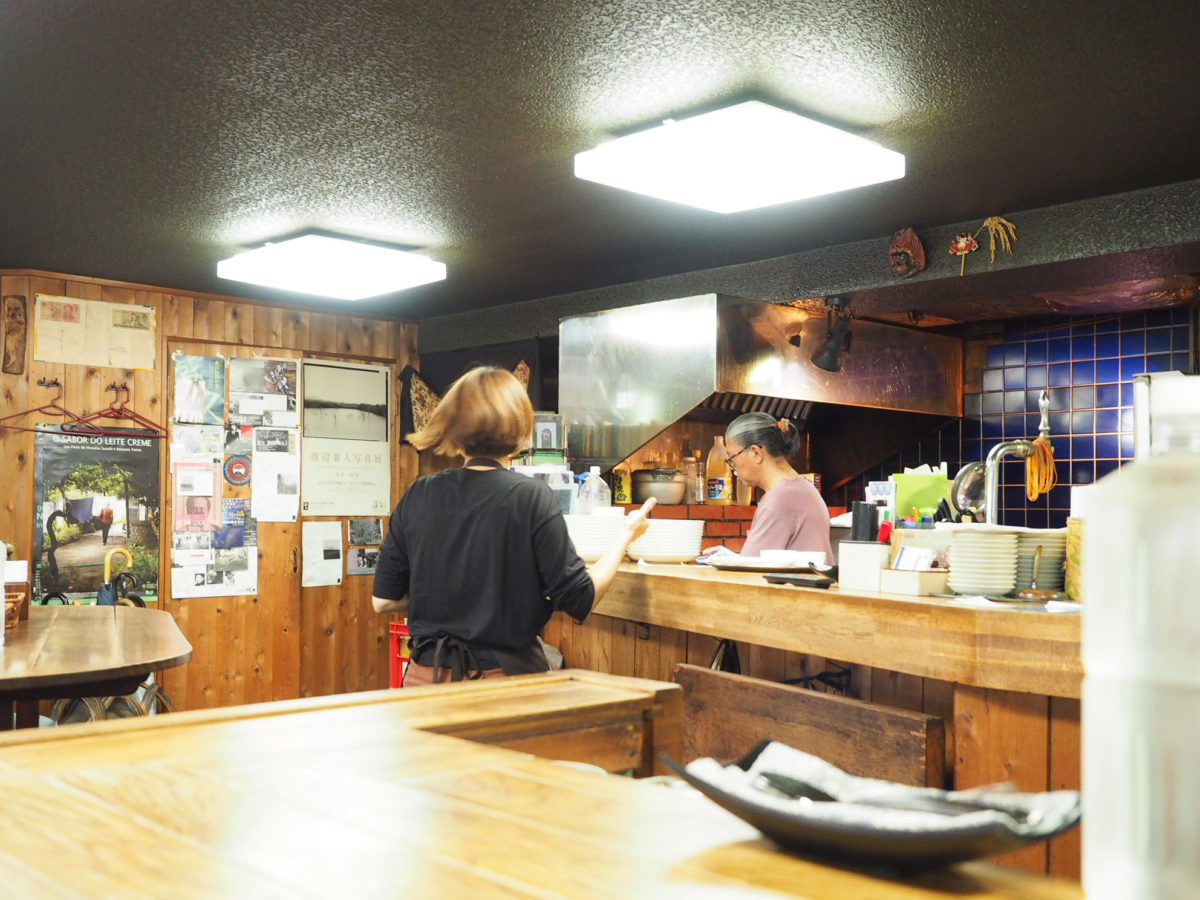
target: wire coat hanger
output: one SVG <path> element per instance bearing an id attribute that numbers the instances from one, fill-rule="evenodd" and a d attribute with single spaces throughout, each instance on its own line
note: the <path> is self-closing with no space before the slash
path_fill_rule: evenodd
<path id="1" fill-rule="evenodd" d="M 106 408 L 86 415 L 69 425 L 63 424 L 62 429 L 71 433 L 94 433 L 80 430 L 84 428 L 99 428 L 99 433 L 108 436 L 165 438 L 168 434 L 163 427 L 126 406 L 130 391 L 127 385 L 112 383 L 106 387 L 104 391 L 114 391 L 119 398 L 121 392 L 125 393 L 125 399 L 116 400 Z M 139 430 L 94 426 L 94 422 L 103 419 L 109 419 L 133 422 L 144 430 Z"/>
<path id="2" fill-rule="evenodd" d="M 32 426 L 8 424 L 12 420 L 27 416 L 48 415 L 64 417 L 66 421 L 60 427 L 64 429 L 69 426 L 74 433 L 97 436 L 105 433 L 103 429 L 87 421 L 89 417 L 82 417 L 60 405 L 63 394 L 63 385 L 56 379 L 41 378 L 36 382 L 40 387 L 58 387 L 58 395 L 47 404 L 8 415 L 0 418 L 0 429 L 6 429 L 39 433 L 61 433 L 55 429 L 38 427 L 36 423 Z"/>

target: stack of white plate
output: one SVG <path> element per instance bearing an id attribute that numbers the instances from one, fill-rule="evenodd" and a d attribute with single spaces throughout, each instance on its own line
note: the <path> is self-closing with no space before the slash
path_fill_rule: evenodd
<path id="1" fill-rule="evenodd" d="M 652 563 L 683 562 L 693 559 L 700 554 L 705 520 L 655 519 L 651 518 L 647 531 L 630 545 L 628 555 L 633 559 Z"/>
<path id="2" fill-rule="evenodd" d="M 578 554 L 587 563 L 595 562 L 613 545 L 624 526 L 624 510 L 620 507 L 611 507 L 612 513 L 606 509 L 604 514 L 590 515 L 569 514 L 564 516 L 568 532 Z"/>
<path id="3" fill-rule="evenodd" d="M 1030 587 L 1034 576 L 1033 565 L 1037 547 L 1042 546 L 1042 554 L 1036 575 L 1037 587 L 1041 589 L 1062 590 L 1064 583 L 1064 572 L 1063 567 L 1066 545 L 1066 529 L 1046 529 L 1026 528 L 1018 536 L 1016 583 L 1017 589 Z"/>
<path id="4" fill-rule="evenodd" d="M 959 594 L 1005 594 L 1014 588 L 1016 580 L 1018 534 L 1016 530 L 997 527 L 977 526 L 973 528 L 956 530 L 952 533 L 948 559 L 950 569 L 948 582 L 950 589 Z"/>

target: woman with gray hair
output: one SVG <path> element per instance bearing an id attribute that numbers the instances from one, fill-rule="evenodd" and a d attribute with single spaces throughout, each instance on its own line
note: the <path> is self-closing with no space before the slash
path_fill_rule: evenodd
<path id="1" fill-rule="evenodd" d="M 799 448 L 800 438 L 798 430 L 790 420 L 777 420 L 767 413 L 755 412 L 738 416 L 725 431 L 726 461 L 740 479 L 763 492 L 742 551 L 742 555 L 753 556 L 764 550 L 824 551 L 828 563 L 833 561 L 828 508 L 815 487 L 797 473 L 788 460 Z"/>

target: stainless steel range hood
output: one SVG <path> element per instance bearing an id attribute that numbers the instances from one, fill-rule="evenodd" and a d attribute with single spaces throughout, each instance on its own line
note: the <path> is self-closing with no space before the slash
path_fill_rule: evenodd
<path id="1" fill-rule="evenodd" d="M 707 294 L 598 312 L 560 320 L 559 409 L 568 428 L 568 454 L 575 462 L 611 467 L 699 406 L 729 410 L 731 415 L 756 408 L 805 422 L 815 403 L 947 416 L 962 415 L 962 341 L 916 330 L 856 320 L 851 325 L 852 340 L 839 372 L 825 372 L 810 362 L 827 335 L 826 316 L 787 306 L 715 294 Z"/>

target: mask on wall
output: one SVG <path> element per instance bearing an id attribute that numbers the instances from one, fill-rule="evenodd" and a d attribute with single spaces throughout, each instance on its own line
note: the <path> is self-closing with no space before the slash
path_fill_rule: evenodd
<path id="1" fill-rule="evenodd" d="M 896 232 L 892 237 L 889 249 L 889 262 L 892 269 L 896 274 L 902 277 L 909 277 L 925 269 L 926 261 L 923 246 L 911 227 L 906 227 Z"/>

